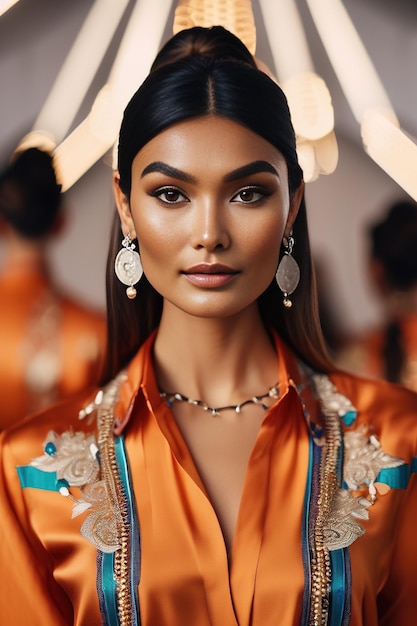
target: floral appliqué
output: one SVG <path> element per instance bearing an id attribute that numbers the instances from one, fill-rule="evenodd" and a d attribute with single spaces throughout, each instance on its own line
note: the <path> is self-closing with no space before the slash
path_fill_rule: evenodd
<path id="1" fill-rule="evenodd" d="M 111 484 L 102 477 L 99 448 L 94 435 L 81 432 L 65 432 L 60 436 L 50 430 L 44 443 L 44 454 L 31 462 L 32 466 L 46 472 L 56 472 L 58 489 L 61 494 L 73 502 L 72 519 L 83 513 L 88 513 L 80 529 L 81 534 L 104 553 L 113 553 L 120 547 L 118 528 L 120 524 L 120 512 L 114 498 L 110 496 Z M 104 410 L 111 411 L 118 394 L 120 383 L 126 378 L 123 373 L 104 389 L 99 391 L 93 401 L 80 412 L 79 419 L 90 418 L 97 411 Z M 71 492 L 71 487 L 80 487 L 81 497 L 75 497 Z"/>
<path id="2" fill-rule="evenodd" d="M 369 519 L 369 509 L 375 501 L 378 493 L 382 495 L 388 492 L 390 486 L 376 482 L 377 476 L 383 469 L 399 467 L 404 464 L 403 460 L 388 454 L 383 451 L 377 438 L 364 424 L 355 431 L 346 432 L 343 437 L 344 448 L 343 459 L 343 477 L 344 487 L 340 487 L 335 493 L 323 530 L 323 538 L 329 550 L 341 549 L 350 545 L 358 538 L 365 533 L 365 529 L 359 521 L 365 521 Z M 337 415 L 346 426 L 350 426 L 354 423 L 357 413 L 355 408 L 347 398 L 338 392 L 328 377 L 324 375 L 314 374 L 312 379 L 319 398 L 324 416 Z M 354 491 L 365 491 L 365 494 L 354 495 Z M 316 439 L 318 445 L 324 443 Z"/>
<path id="3" fill-rule="evenodd" d="M 56 472 L 58 489 L 61 494 L 73 502 L 72 519 L 87 511 L 88 515 L 81 526 L 80 533 L 104 552 L 113 552 L 118 548 L 116 520 L 107 491 L 105 483 L 99 479 L 100 469 L 98 457 L 98 449 L 94 435 L 86 435 L 82 432 L 65 432 L 60 436 L 50 430 L 44 444 L 45 454 L 32 460 L 31 465 L 43 471 L 50 472 Z M 81 493 L 81 498 L 74 497 L 70 492 L 70 487 L 80 487 Z"/>

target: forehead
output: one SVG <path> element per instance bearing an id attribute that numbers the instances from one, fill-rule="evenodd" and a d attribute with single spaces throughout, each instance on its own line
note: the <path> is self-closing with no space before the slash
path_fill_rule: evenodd
<path id="1" fill-rule="evenodd" d="M 271 163 L 284 174 L 286 170 L 286 162 L 281 152 L 265 139 L 241 124 L 223 117 L 207 116 L 178 123 L 164 130 L 145 145 L 136 156 L 133 162 L 133 168 L 143 167 L 152 160 L 164 161 L 179 167 L 195 169 L 212 170 L 217 167 L 230 170 L 246 163 L 258 160 L 265 160 Z"/>

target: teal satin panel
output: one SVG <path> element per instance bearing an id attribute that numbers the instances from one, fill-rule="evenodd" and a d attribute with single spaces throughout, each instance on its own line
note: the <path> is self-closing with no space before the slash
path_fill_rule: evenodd
<path id="1" fill-rule="evenodd" d="M 376 479 L 376 482 L 380 482 L 386 484 L 391 488 L 406 489 L 412 473 L 417 472 L 417 458 L 414 458 L 411 464 L 404 464 L 395 468 L 388 468 L 381 470 Z"/>
<path id="2" fill-rule="evenodd" d="M 346 594 L 346 569 L 351 567 L 345 556 L 345 549 L 339 549 L 337 550 L 330 551 L 331 567 L 332 577 L 331 575 L 330 598 L 330 609 L 328 626 L 341 626 L 344 622 Z"/>
<path id="3" fill-rule="evenodd" d="M 99 579 L 101 584 L 101 592 L 105 607 L 105 613 L 108 626 L 119 626 L 120 622 L 119 622 L 117 606 L 116 583 L 115 578 L 113 573 L 114 569 L 114 553 L 102 553 L 100 567 L 101 565 L 101 571 L 99 575 Z"/>
<path id="4" fill-rule="evenodd" d="M 64 485 L 58 481 L 56 472 L 47 472 L 31 466 L 20 466 L 16 468 L 22 488 L 32 488 L 59 492 L 59 489 Z"/>

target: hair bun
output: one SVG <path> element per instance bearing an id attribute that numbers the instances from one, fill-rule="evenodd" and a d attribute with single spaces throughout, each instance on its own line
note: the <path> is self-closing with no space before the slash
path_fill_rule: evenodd
<path id="1" fill-rule="evenodd" d="M 151 71 L 152 72 L 162 67 L 190 57 L 208 58 L 218 60 L 232 60 L 248 64 L 256 68 L 255 59 L 241 40 L 228 30 L 221 26 L 213 26 L 209 28 L 196 26 L 189 29 L 181 30 L 168 41 L 162 48 L 152 64 Z"/>

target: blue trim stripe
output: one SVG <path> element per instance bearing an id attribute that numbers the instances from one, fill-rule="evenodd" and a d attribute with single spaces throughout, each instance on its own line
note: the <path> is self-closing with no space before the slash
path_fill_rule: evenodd
<path id="1" fill-rule="evenodd" d="M 58 492 L 62 484 L 58 481 L 56 472 L 47 472 L 32 466 L 20 466 L 16 468 L 22 488 L 34 488 L 38 489 Z"/>
<path id="2" fill-rule="evenodd" d="M 117 605 L 116 582 L 114 575 L 114 553 L 102 553 L 100 566 L 101 566 L 100 578 L 101 586 L 101 593 L 100 595 L 104 603 L 104 607 L 100 607 L 105 610 L 106 622 L 109 626 L 119 626 L 120 622 L 119 621 Z"/>
<path id="3" fill-rule="evenodd" d="M 312 483 L 314 450 L 314 442 L 310 436 L 309 447 L 309 457 L 307 477 L 304 500 L 304 507 L 302 525 L 302 549 L 304 572 L 304 585 L 303 606 L 301 622 L 301 626 L 307 625 L 310 611 L 311 587 L 311 569 L 310 562 L 309 539 L 309 532 L 310 510 Z"/>
<path id="4" fill-rule="evenodd" d="M 349 564 L 348 555 L 344 549 L 339 549 L 337 550 L 330 551 L 331 567 L 332 576 L 331 578 L 330 603 L 329 626 L 340 626 L 345 623 L 344 621 L 346 597 L 346 591 L 345 576 L 346 568 Z"/>

